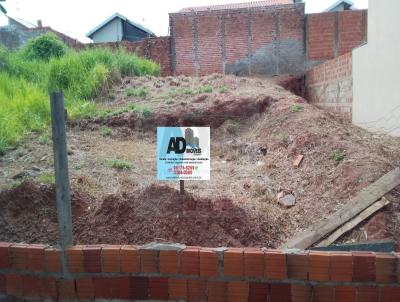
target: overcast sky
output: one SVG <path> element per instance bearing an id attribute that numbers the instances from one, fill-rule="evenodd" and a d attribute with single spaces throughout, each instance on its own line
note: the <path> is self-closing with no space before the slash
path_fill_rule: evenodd
<path id="1" fill-rule="evenodd" d="M 168 13 L 178 11 L 183 7 L 208 5 L 213 4 L 253 2 L 246 0 L 155 0 L 142 0 L 138 1 L 132 0 L 36 0 L 6 0 L 3 5 L 6 7 L 10 16 L 17 17 L 33 23 L 40 19 L 42 20 L 44 26 L 50 26 L 55 29 L 80 40 L 84 42 L 90 41 L 85 38 L 86 33 L 116 12 L 123 14 L 129 19 L 145 26 L 159 36 L 168 35 Z M 305 0 L 307 13 L 321 12 L 338 0 Z M 354 0 L 356 8 L 368 8 L 368 0 Z M 0 17 L 0 25 L 4 25 L 8 22 L 2 14 Z"/>

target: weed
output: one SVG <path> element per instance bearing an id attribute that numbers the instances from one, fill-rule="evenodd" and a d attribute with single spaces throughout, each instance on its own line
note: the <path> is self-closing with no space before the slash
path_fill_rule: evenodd
<path id="1" fill-rule="evenodd" d="M 225 93 L 229 92 L 228 91 L 228 88 L 224 86 L 222 86 L 218 88 L 218 92 L 222 94 Z"/>
<path id="2" fill-rule="evenodd" d="M 51 143 L 51 137 L 48 133 L 44 134 L 40 136 L 39 136 L 38 140 L 39 144 L 43 145 L 47 145 Z"/>
<path id="3" fill-rule="evenodd" d="M 171 105 L 175 103 L 173 100 L 168 100 L 166 103 L 166 104 Z"/>
<path id="4" fill-rule="evenodd" d="M 345 151 L 334 150 L 332 154 L 332 159 L 337 162 L 339 162 L 343 161 L 346 156 L 346 155 Z"/>
<path id="5" fill-rule="evenodd" d="M 148 92 L 146 88 L 144 87 L 141 87 L 137 88 L 130 88 L 126 90 L 126 96 L 131 97 L 129 96 L 139 97 L 143 97 L 143 98 L 147 96 L 148 94 Z"/>
<path id="6" fill-rule="evenodd" d="M 54 174 L 42 174 L 44 175 L 40 175 L 37 179 L 39 182 L 44 183 L 51 184 L 55 184 L 55 178 Z"/>
<path id="7" fill-rule="evenodd" d="M 213 91 L 213 87 L 211 86 L 207 86 L 200 88 L 198 92 L 201 93 L 212 93 Z"/>
<path id="8" fill-rule="evenodd" d="M 189 88 L 184 88 L 182 91 L 183 94 L 188 95 L 193 95 L 194 93 L 193 89 Z"/>
<path id="9" fill-rule="evenodd" d="M 132 168 L 131 163 L 128 162 L 128 161 L 120 159 L 118 159 L 114 158 L 116 159 L 111 159 L 107 161 L 108 166 L 115 169 L 122 170 L 129 170 Z"/>
<path id="10" fill-rule="evenodd" d="M 82 164 L 78 163 L 79 164 L 75 164 L 74 167 L 75 170 L 81 170 L 83 166 Z"/>
<path id="11" fill-rule="evenodd" d="M 112 133 L 112 129 L 107 127 L 102 127 L 100 130 L 100 132 L 103 137 L 107 137 L 111 136 Z"/>
<path id="12" fill-rule="evenodd" d="M 292 105 L 290 109 L 292 111 L 290 112 L 297 113 L 303 111 L 303 107 L 299 105 Z"/>
<path id="13" fill-rule="evenodd" d="M 146 108 L 148 107 L 144 108 L 143 109 L 142 114 L 144 118 L 150 118 L 152 114 L 152 112 L 151 108 Z"/>

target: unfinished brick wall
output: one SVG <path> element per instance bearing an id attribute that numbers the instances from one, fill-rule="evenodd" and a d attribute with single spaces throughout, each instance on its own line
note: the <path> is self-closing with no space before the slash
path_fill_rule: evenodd
<path id="1" fill-rule="evenodd" d="M 352 53 L 350 52 L 346 54 L 326 62 L 311 69 L 307 72 L 306 79 L 306 97 L 309 101 L 311 103 L 323 108 L 340 114 L 351 120 L 352 116 L 353 87 L 352 68 Z"/>
<path id="2" fill-rule="evenodd" d="M 92 48 L 99 47 L 105 47 L 113 49 L 117 49 L 122 48 L 141 57 L 153 60 L 155 62 L 159 63 L 161 67 L 163 76 L 167 76 L 171 74 L 170 53 L 170 37 L 166 36 L 168 37 L 147 38 L 137 42 L 130 42 L 126 41 L 120 42 L 102 43 L 98 43 L 86 44 L 78 45 L 74 48 L 78 50 L 84 49 L 88 47 Z"/>
<path id="3" fill-rule="evenodd" d="M 272 302 L 295 301 L 381 302 L 400 301 L 400 269 L 399 254 L 388 254 L 361 252 L 348 253 L 344 252 L 305 252 L 287 253 L 277 250 L 265 250 L 257 248 L 244 248 L 216 249 L 193 247 L 164 246 L 157 249 L 147 247 L 127 246 L 75 246 L 67 250 L 66 254 L 68 273 L 62 273 L 61 266 L 62 257 L 59 250 L 42 245 L 33 245 L 0 243 L 0 299 L 25 298 L 48 299 L 49 301 L 70 300 L 118 299 L 123 300 L 196 301 L 267 301 Z"/>
<path id="4" fill-rule="evenodd" d="M 368 10 L 357 10 L 355 11 L 348 11 L 325 13 L 309 14 L 306 18 L 306 34 L 307 56 L 307 66 L 312 67 L 326 61 L 337 57 L 349 52 L 354 48 L 366 42 L 367 40 L 367 26 Z"/>
<path id="5" fill-rule="evenodd" d="M 304 3 L 298 3 L 289 5 L 274 6 L 254 9 L 236 9 L 221 11 L 215 11 L 191 13 L 178 13 L 170 14 L 171 46 L 172 51 L 171 56 L 173 74 L 202 75 L 216 72 L 221 73 L 231 73 L 240 75 L 261 74 L 281 74 L 290 73 L 299 74 L 304 72 Z"/>

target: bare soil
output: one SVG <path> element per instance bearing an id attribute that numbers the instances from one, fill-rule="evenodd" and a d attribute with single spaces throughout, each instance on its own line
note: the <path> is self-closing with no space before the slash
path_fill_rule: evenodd
<path id="1" fill-rule="evenodd" d="M 352 196 L 387 172 L 400 165 L 400 139 L 368 133 L 337 116 L 319 109 L 278 85 L 282 79 L 242 78 L 231 76 L 214 75 L 200 78 L 180 77 L 127 79 L 112 92 L 113 98 L 102 101 L 100 105 L 111 113 L 101 118 L 70 122 L 68 135 L 70 172 L 74 199 L 75 215 L 75 239 L 77 243 L 143 243 L 156 240 L 207 246 L 255 246 L 278 247 L 297 232 L 339 209 Z M 56 228 L 53 188 L 41 183 L 52 173 L 52 145 L 38 143 L 38 135 L 34 134 L 15 150 L 0 158 L 0 203 L 1 213 L 0 230 L 0 240 L 35 242 L 56 242 Z M 173 125 L 211 126 L 211 182 L 186 182 L 187 196 L 177 194 L 178 183 L 156 181 L 156 127 Z M 400 196 L 393 194 L 394 200 L 385 212 L 389 218 L 384 235 L 398 240 Z M 288 209 L 277 204 L 276 195 L 282 191 L 296 196 L 296 205 Z M 131 169 L 120 170 L 109 167 L 109 159 L 123 159 L 131 164 Z M 146 87 L 147 95 L 140 97 L 126 97 L 126 90 L 133 87 Z M 300 154 L 306 156 L 299 168 L 293 167 L 293 160 Z M 347 234 L 347 241 L 356 240 L 358 234 Z M 104 135 L 104 127 L 111 128 L 111 135 Z M 333 160 L 334 154 L 343 156 L 343 160 Z M 20 185 L 25 179 L 31 182 Z M 145 116 L 144 107 L 150 113 Z M 26 220 L 24 227 L 19 225 Z"/>

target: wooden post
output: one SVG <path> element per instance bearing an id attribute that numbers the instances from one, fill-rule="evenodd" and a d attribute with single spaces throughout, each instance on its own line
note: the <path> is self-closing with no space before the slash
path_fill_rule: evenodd
<path id="1" fill-rule="evenodd" d="M 180 194 L 183 195 L 185 194 L 184 184 L 184 180 L 180 180 Z"/>
<path id="2" fill-rule="evenodd" d="M 59 234 L 60 246 L 65 256 L 65 249 L 73 244 L 72 225 L 71 203 L 70 200 L 70 188 L 68 170 L 68 160 L 66 138 L 66 122 L 64 106 L 64 98 L 62 92 L 55 92 L 50 94 L 52 128 L 54 159 L 56 190 L 56 201 L 58 218 Z M 67 268 L 66 257 L 63 257 L 63 272 L 67 273 Z"/>

